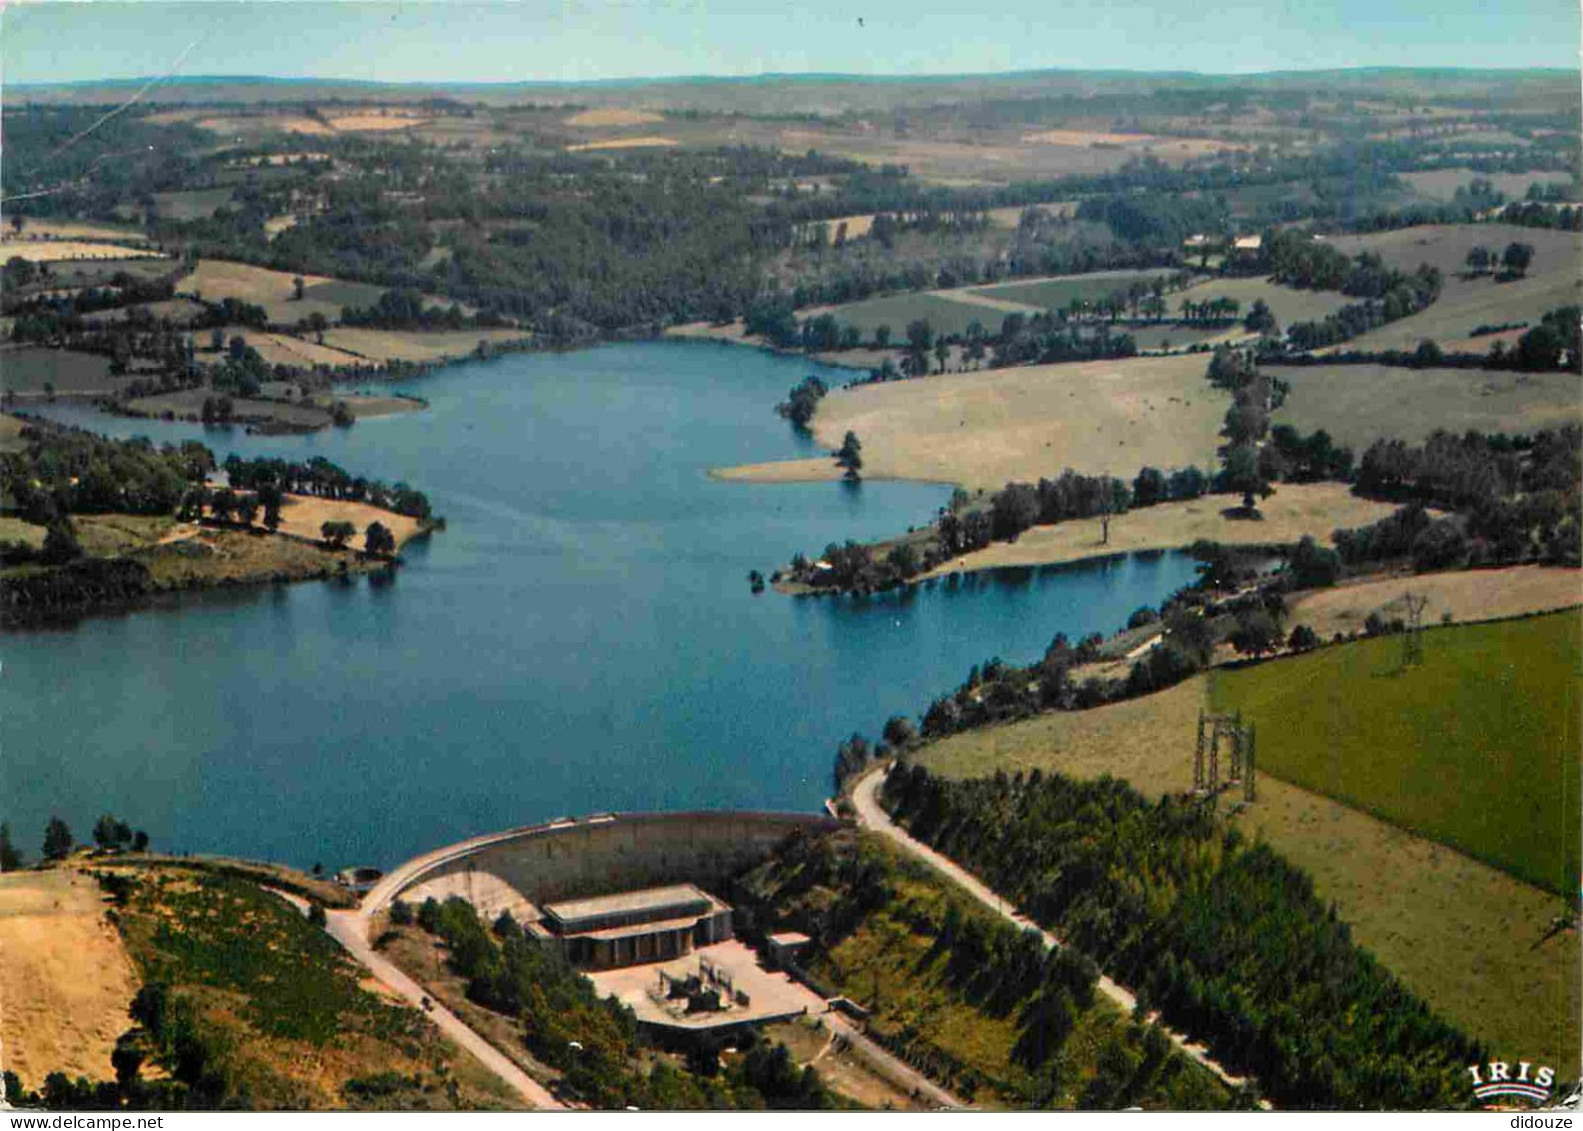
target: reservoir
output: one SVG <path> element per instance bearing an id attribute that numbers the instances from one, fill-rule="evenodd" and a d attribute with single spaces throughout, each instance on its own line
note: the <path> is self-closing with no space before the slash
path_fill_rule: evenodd
<path id="1" fill-rule="evenodd" d="M 1138 605 L 1155 604 L 1195 577 L 1192 559 L 1172 552 L 1055 569 L 1006 571 L 866 598 L 795 599 L 751 592 L 746 577 L 838 540 L 878 538 L 930 520 L 950 488 L 908 483 L 757 485 L 711 481 L 709 467 L 818 453 L 772 411 L 793 384 L 812 371 L 834 386 L 851 375 L 803 360 L 713 344 L 637 343 L 567 353 L 519 354 L 454 366 L 403 385 L 432 408 L 306 436 L 262 436 L 106 416 L 80 406 L 50 405 L 50 415 L 109 435 L 202 440 L 217 453 L 330 459 L 354 473 L 421 487 L 450 527 L 406 549 L 394 582 L 315 583 L 203 595 L 54 629 L 0 635 L 0 814 L 33 859 L 48 815 L 58 811 L 84 841 L 103 810 L 149 832 L 157 849 L 249 856 L 300 865 L 390 864 L 470 834 L 593 811 L 721 807 L 815 809 L 828 794 L 835 745 L 855 730 L 874 738 L 890 714 L 917 715 L 990 656 L 1028 663 L 1055 636 L 1115 631 Z"/>

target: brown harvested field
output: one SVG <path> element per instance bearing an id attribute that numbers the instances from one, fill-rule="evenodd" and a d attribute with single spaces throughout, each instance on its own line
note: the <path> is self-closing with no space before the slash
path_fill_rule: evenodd
<path id="1" fill-rule="evenodd" d="M 430 362 L 464 358 L 474 355 L 480 341 L 486 341 L 493 345 L 524 341 L 532 337 L 527 331 L 507 329 L 488 329 L 434 332 L 381 330 L 372 328 L 343 326 L 327 331 L 324 337 L 326 345 L 364 359 L 379 362 L 394 360 Z"/>
<path id="2" fill-rule="evenodd" d="M 942 564 L 931 575 L 1014 566 L 1057 564 L 1113 553 L 1184 548 L 1200 538 L 1237 546 L 1297 542 L 1305 533 L 1328 545 L 1334 529 L 1369 524 L 1394 512 L 1393 506 L 1356 497 L 1342 484 L 1280 484 L 1273 496 L 1260 502 L 1263 522 L 1227 518 L 1223 512 L 1241 501 L 1233 495 L 1210 495 L 1190 502 L 1168 503 L 1128 512 L 1112 519 L 1108 543 L 1101 543 L 1100 519 L 1081 519 L 1030 528 L 1014 542 L 995 542 L 986 548 Z"/>
<path id="3" fill-rule="evenodd" d="M 335 131 L 358 132 L 382 132 L 413 128 L 427 123 L 430 119 L 426 116 L 408 112 L 397 111 L 386 114 L 376 113 L 364 113 L 339 116 L 328 119 L 330 125 Z"/>
<path id="4" fill-rule="evenodd" d="M 416 519 L 366 504 L 343 500 L 331 500 L 310 496 L 287 494 L 282 508 L 280 532 L 317 541 L 321 538 L 321 525 L 328 521 L 350 521 L 358 532 L 347 544 L 350 548 L 361 551 L 364 543 L 364 532 L 369 524 L 377 520 L 387 527 L 395 537 L 398 548 L 420 532 L 420 524 Z"/>
<path id="5" fill-rule="evenodd" d="M 603 151 L 636 148 L 659 148 L 674 147 L 680 144 L 676 139 L 657 135 L 646 135 L 630 137 L 609 139 L 568 145 L 566 149 L 571 152 Z"/>
<path id="6" fill-rule="evenodd" d="M 58 869 L 45 872 L 22 871 L 0 876 L 0 1030 L 8 1071 L 14 1071 L 26 1086 L 37 1088 L 50 1071 L 97 1080 L 114 1079 L 109 1057 L 116 1039 L 132 1025 L 126 1012 L 139 984 L 116 930 L 105 918 L 105 905 L 96 881 L 74 870 Z"/>
<path id="7" fill-rule="evenodd" d="M 1354 300 L 1337 292 L 1306 290 L 1282 286 L 1261 278 L 1224 278 L 1200 282 L 1184 290 L 1167 294 L 1165 299 L 1172 312 L 1179 311 L 1183 302 L 1199 303 L 1218 297 L 1232 298 L 1240 303 L 1239 317 L 1245 316 L 1256 300 L 1263 298 L 1283 328 L 1294 322 L 1322 319 Z"/>
<path id="8" fill-rule="evenodd" d="M 1407 576 L 1348 584 L 1305 594 L 1296 601 L 1289 616 L 1290 624 L 1307 624 L 1322 637 L 1360 632 L 1369 614 L 1376 612 L 1387 620 L 1407 617 L 1404 595 L 1409 592 L 1429 599 L 1423 616 L 1431 623 L 1449 617 L 1459 623 L 1519 616 L 1583 604 L 1583 571 L 1568 568 L 1525 565 L 1507 568 Z"/>
<path id="9" fill-rule="evenodd" d="M 1181 356 L 1010 368 L 963 375 L 942 375 L 833 391 L 823 400 L 813 422 L 816 438 L 831 451 L 839 446 L 846 431 L 855 431 L 862 443 L 865 475 L 944 482 L 996 489 L 1013 480 L 1033 481 L 1068 468 L 1089 473 L 1134 474 L 1145 464 L 1169 469 L 1211 462 L 1229 397 L 1206 383 L 1203 357 Z"/>
<path id="10" fill-rule="evenodd" d="M 1527 320 L 1535 323 L 1548 310 L 1583 301 L 1583 282 L 1576 267 L 1583 257 L 1583 234 L 1495 224 L 1430 225 L 1365 235 L 1332 237 L 1332 245 L 1349 255 L 1365 250 L 1376 252 L 1390 265 L 1411 271 L 1424 262 L 1441 269 L 1445 282 L 1439 299 L 1424 311 L 1369 332 L 1336 348 L 1368 350 L 1411 349 L 1424 339 L 1434 340 L 1447 352 L 1487 352 L 1488 342 L 1468 337 L 1475 327 Z M 1463 278 L 1466 256 L 1471 247 L 1484 246 L 1499 253 L 1511 242 L 1529 243 L 1536 250 L 1527 278 L 1499 283 L 1491 277 Z"/>
<path id="11" fill-rule="evenodd" d="M 7 239 L 0 242 L 0 261 L 18 258 L 33 262 L 49 262 L 85 260 L 159 259 L 164 254 L 147 248 L 76 239 L 35 240 L 23 239 Z"/>
<path id="12" fill-rule="evenodd" d="M 1466 369 L 1421 369 L 1367 365 L 1268 367 L 1267 371 L 1290 383 L 1291 391 L 1274 418 L 1276 423 L 1289 423 L 1307 433 L 1323 427 L 1340 443 L 1354 447 L 1357 456 L 1376 439 L 1384 437 L 1418 442 L 1438 428 L 1460 434 L 1467 430 L 1525 433 L 1583 420 L 1583 384 L 1576 375 L 1565 373 L 1523 373 Z"/>
<path id="13" fill-rule="evenodd" d="M 664 120 L 662 115 L 647 111 L 629 108 L 615 107 L 602 107 L 585 110 L 564 119 L 564 125 L 575 128 L 626 127 L 652 124 Z"/>
<path id="14" fill-rule="evenodd" d="M 1356 938 L 1417 993 L 1462 1028 L 1499 1048 L 1520 1047 L 1568 1072 L 1576 1071 L 1579 1034 L 1577 937 L 1570 932 L 1534 948 L 1561 906 L 1555 897 L 1487 865 L 1340 804 L 1261 773 L 1258 800 L 1235 819 L 1247 834 L 1261 836 L 1277 851 L 1312 875 L 1320 899 L 1334 902 Z M 1126 780 L 1150 797 L 1191 787 L 1191 758 L 1198 711 L 1207 705 L 1208 677 L 1200 676 L 1163 693 L 1084 711 L 1051 713 L 1024 721 L 956 735 L 924 747 L 914 760 L 949 777 L 972 777 L 1037 768 L 1086 779 L 1106 774 Z"/>

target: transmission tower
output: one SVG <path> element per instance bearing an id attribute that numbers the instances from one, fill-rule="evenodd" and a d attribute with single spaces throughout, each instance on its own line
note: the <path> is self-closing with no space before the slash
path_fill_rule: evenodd
<path id="1" fill-rule="evenodd" d="M 1422 630 L 1422 614 L 1428 602 L 1428 595 L 1416 595 L 1408 591 L 1403 597 L 1408 615 L 1407 627 L 1403 639 L 1402 667 L 1405 668 L 1423 663 Z"/>

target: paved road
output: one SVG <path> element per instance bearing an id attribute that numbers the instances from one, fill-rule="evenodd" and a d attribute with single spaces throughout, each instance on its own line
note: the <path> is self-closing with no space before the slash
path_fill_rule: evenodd
<path id="1" fill-rule="evenodd" d="M 326 930 L 356 960 L 385 985 L 424 1012 L 441 1031 L 470 1053 L 535 1108 L 565 1110 L 566 1106 L 453 1013 L 431 999 L 420 986 L 372 948 L 368 940 L 368 918 L 359 910 L 327 910 Z M 310 905 L 308 900 L 281 889 L 265 886 L 266 890 L 280 897 L 306 915 Z"/>
<path id="2" fill-rule="evenodd" d="M 961 866 L 913 837 L 893 822 L 877 801 L 877 790 L 888 770 L 887 765 L 873 769 L 856 784 L 852 796 L 860 824 L 885 836 L 908 852 L 924 861 L 966 890 L 977 900 L 1020 928 L 1037 931 L 1048 950 L 1063 945 L 1057 937 L 1044 930 Z M 1207 1054 L 1207 1049 L 1160 1023 L 1157 1013 L 1149 1017 L 1185 1055 L 1202 1065 L 1231 1087 L 1241 1087 L 1247 1082 L 1245 1078 L 1233 1075 Z M 1130 1016 L 1138 1003 L 1132 993 L 1102 974 L 1097 983 L 1097 989 Z"/>
<path id="3" fill-rule="evenodd" d="M 566 1106 L 458 1017 L 429 997 L 420 986 L 375 950 L 368 941 L 367 932 L 368 921 L 360 911 L 327 911 L 327 930 L 350 954 L 384 984 L 422 1010 L 427 999 L 430 1005 L 425 1011 L 430 1020 L 444 1033 L 474 1056 L 535 1108 L 565 1110 Z"/>

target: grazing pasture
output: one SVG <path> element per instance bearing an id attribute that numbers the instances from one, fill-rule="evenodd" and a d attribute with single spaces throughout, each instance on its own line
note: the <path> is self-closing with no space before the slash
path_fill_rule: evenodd
<path id="1" fill-rule="evenodd" d="M 1553 172 L 1506 173 L 1481 173 L 1466 167 L 1407 172 L 1397 174 L 1421 196 L 1440 202 L 1448 202 L 1454 199 L 1457 188 L 1467 187 L 1474 178 L 1490 181 L 1508 200 L 1523 200 L 1531 184 L 1567 184 L 1571 179 L 1564 174 Z"/>
<path id="2" fill-rule="evenodd" d="M 242 336 L 248 346 L 254 348 L 266 363 L 309 367 L 322 366 L 356 366 L 364 363 L 364 359 L 327 345 L 320 345 L 311 340 L 287 334 L 262 332 L 243 326 L 231 326 L 222 330 L 227 343 L 234 336 Z"/>
<path id="3" fill-rule="evenodd" d="M 1229 398 L 1205 382 L 1203 357 L 1189 355 L 1034 366 L 935 376 L 833 391 L 822 401 L 813 421 L 815 436 L 832 451 L 850 429 L 862 439 L 865 475 L 947 482 L 997 490 L 1010 480 L 1034 481 L 1068 468 L 1089 473 L 1108 472 L 1132 477 L 1144 463 L 1168 469 L 1210 462 Z"/>
<path id="4" fill-rule="evenodd" d="M 117 274 L 126 274 L 139 279 L 153 279 L 169 275 L 174 269 L 173 262 L 162 257 L 144 257 L 139 258 L 100 260 L 87 259 L 57 262 L 49 264 L 50 278 L 58 288 L 73 288 L 109 285 Z"/>
<path id="5" fill-rule="evenodd" d="M 1355 642 L 1236 671 L 1217 672 L 1212 696 L 1218 709 L 1239 711 L 1258 726 L 1258 760 L 1269 772 L 1467 853 L 1559 895 L 1575 891 L 1578 873 L 1579 686 L 1583 671 L 1583 621 L 1574 610 L 1521 620 L 1425 629 L 1422 664 L 1402 668 L 1402 638 L 1390 636 Z"/>
<path id="6" fill-rule="evenodd" d="M 1035 526 L 1023 532 L 1015 542 L 994 542 L 983 549 L 946 562 L 933 571 L 934 575 L 1008 567 L 1022 567 L 1069 562 L 1104 554 L 1184 548 L 1201 539 L 1232 545 L 1257 545 L 1296 542 L 1306 533 L 1322 543 L 1329 543 L 1334 529 L 1364 525 L 1388 516 L 1395 507 L 1357 497 L 1343 484 L 1281 484 L 1273 496 L 1260 502 L 1261 521 L 1228 517 L 1226 512 L 1241 503 L 1236 495 L 1209 495 L 1190 501 L 1167 503 L 1129 511 L 1112 519 L 1108 541 L 1102 542 L 1102 526 L 1099 518 L 1070 520 L 1054 524 Z M 1129 479 L 1136 471 L 1116 472 Z"/>
<path id="7" fill-rule="evenodd" d="M 1525 432 L 1583 421 L 1582 387 L 1576 375 L 1564 373 L 1525 373 L 1471 369 L 1418 369 L 1372 365 L 1340 365 L 1332 366 L 1268 366 L 1266 371 L 1290 383 L 1291 389 L 1282 407 L 1273 416 L 1274 423 L 1288 423 L 1307 433 L 1323 427 L 1341 444 L 1352 446 L 1358 455 L 1378 437 L 1419 441 L 1435 430 Z"/>
<path id="8" fill-rule="evenodd" d="M 232 398 L 234 418 L 240 421 L 271 421 L 300 428 L 316 429 L 329 426 L 330 413 L 312 405 L 289 404 L 262 399 Z M 208 389 L 187 389 L 132 399 L 127 406 L 134 411 L 156 417 L 169 415 L 178 419 L 200 419 L 204 401 L 216 395 Z"/>
<path id="9" fill-rule="evenodd" d="M 1583 255 L 1583 234 L 1495 224 L 1431 225 L 1366 235 L 1333 237 L 1333 246 L 1350 255 L 1366 249 L 1378 253 L 1390 265 L 1409 271 L 1426 262 L 1440 269 L 1446 279 L 1440 298 L 1424 311 L 1369 332 L 1339 347 L 1372 350 L 1413 349 L 1421 340 L 1435 340 L 1448 352 L 1485 352 L 1489 346 L 1478 338 L 1469 343 L 1468 334 L 1480 324 L 1494 325 L 1525 320 L 1535 322 L 1548 310 L 1583 301 L 1583 285 L 1576 267 Z M 1526 278 L 1499 283 L 1491 277 L 1463 278 L 1468 250 L 1479 245 L 1499 253 L 1512 241 L 1532 245 L 1536 252 Z"/>
<path id="10" fill-rule="evenodd" d="M 1376 613 L 1386 620 L 1406 619 L 1406 592 L 1428 598 L 1424 619 L 1433 624 L 1447 617 L 1459 623 L 1504 618 L 1551 611 L 1583 604 L 1583 571 L 1568 568 L 1526 565 L 1494 570 L 1473 570 L 1364 581 L 1306 593 L 1295 602 L 1288 620 L 1311 626 L 1322 639 L 1362 632 L 1369 614 Z"/>
<path id="11" fill-rule="evenodd" d="M 1261 278 L 1215 278 L 1198 282 L 1184 290 L 1164 296 L 1172 313 L 1180 312 L 1183 303 L 1201 303 L 1224 297 L 1240 302 L 1236 330 L 1256 300 L 1263 300 L 1268 305 L 1282 328 L 1293 322 L 1321 319 L 1353 301 L 1339 292 L 1306 290 L 1282 286 Z"/>
<path id="12" fill-rule="evenodd" d="M 183 293 L 211 302 L 232 298 L 263 307 L 271 323 L 294 324 L 317 312 L 330 321 L 338 319 L 344 305 L 367 306 L 377 302 L 385 288 L 369 284 L 351 283 L 320 276 L 304 275 L 304 299 L 294 299 L 294 274 L 221 260 L 204 259 L 180 285 Z"/>

